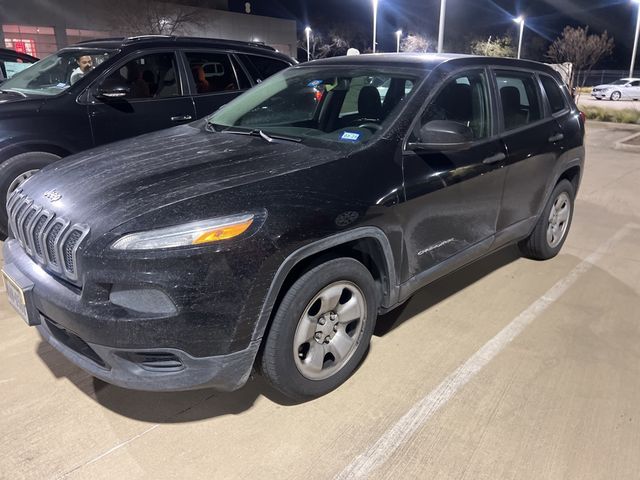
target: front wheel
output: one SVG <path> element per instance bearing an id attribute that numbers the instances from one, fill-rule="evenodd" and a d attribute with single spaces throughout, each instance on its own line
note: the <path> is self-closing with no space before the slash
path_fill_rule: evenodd
<path id="1" fill-rule="evenodd" d="M 610 99 L 613 101 L 619 101 L 621 98 L 622 97 L 621 92 L 616 91 L 611 94 Z"/>
<path id="2" fill-rule="evenodd" d="M 572 183 L 566 179 L 559 182 L 554 189 L 548 202 L 533 231 L 528 238 L 519 243 L 519 248 L 524 256 L 538 260 L 546 260 L 555 257 L 561 249 L 566 239 L 571 224 L 574 208 L 575 189 Z"/>
<path id="3" fill-rule="evenodd" d="M 11 194 L 33 175 L 43 168 L 47 165 L 60 159 L 59 156 L 46 152 L 29 152 L 13 156 L 0 164 L 0 240 L 6 239 L 8 232 L 8 219 L 6 209 L 6 201 Z"/>
<path id="4" fill-rule="evenodd" d="M 329 261 L 310 270 L 299 278 L 289 289 L 283 298 L 277 311 L 265 342 L 261 360 L 261 372 L 275 388 L 292 399 L 302 401 L 323 395 L 338 387 L 352 374 L 362 359 L 368 347 L 375 324 L 378 306 L 376 285 L 369 271 L 357 260 L 350 258 L 340 258 Z"/>

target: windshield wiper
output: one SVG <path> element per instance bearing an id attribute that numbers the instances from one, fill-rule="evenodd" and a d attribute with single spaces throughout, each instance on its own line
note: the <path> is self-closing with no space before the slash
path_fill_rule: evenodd
<path id="1" fill-rule="evenodd" d="M 2 89 L 0 92 L 4 94 L 16 93 L 23 96 L 25 98 L 27 98 L 27 95 L 24 93 L 17 90 L 9 89 Z"/>
<path id="2" fill-rule="evenodd" d="M 212 125 L 211 130 L 207 129 L 214 132 L 235 134 L 253 136 L 259 137 L 269 143 L 272 143 L 276 140 L 281 140 L 293 142 L 298 143 L 303 142 L 301 138 L 277 134 L 266 132 L 261 129 L 257 129 L 247 130 L 239 129 L 227 128 L 223 130 L 216 130 L 212 124 L 208 125 Z"/>

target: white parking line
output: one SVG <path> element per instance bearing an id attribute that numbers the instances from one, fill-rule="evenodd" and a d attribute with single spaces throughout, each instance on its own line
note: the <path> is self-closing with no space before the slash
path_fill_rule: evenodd
<path id="1" fill-rule="evenodd" d="M 448 376 L 433 390 L 420 400 L 395 424 L 390 428 L 370 447 L 357 457 L 336 476 L 336 480 L 359 478 L 366 478 L 376 469 L 381 466 L 402 446 L 442 407 L 531 323 L 552 304 L 562 296 L 570 287 L 611 249 L 612 245 L 628 234 L 636 225 L 628 224 L 623 227 L 541 296 L 463 364 Z"/>

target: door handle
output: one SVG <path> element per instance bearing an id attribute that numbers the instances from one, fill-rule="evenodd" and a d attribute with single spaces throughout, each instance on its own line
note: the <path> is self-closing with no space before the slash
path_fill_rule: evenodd
<path id="1" fill-rule="evenodd" d="M 506 154 L 502 152 L 501 152 L 489 157 L 488 157 L 483 160 L 483 164 L 487 165 L 497 163 L 502 161 L 506 159 Z"/>
<path id="2" fill-rule="evenodd" d="M 559 133 L 549 137 L 548 142 L 551 143 L 555 143 L 563 140 L 564 139 L 564 135 L 561 133 Z"/>
<path id="3" fill-rule="evenodd" d="M 183 115 L 179 116 L 173 116 L 169 119 L 172 121 L 187 121 L 192 119 L 192 116 L 190 115 Z"/>

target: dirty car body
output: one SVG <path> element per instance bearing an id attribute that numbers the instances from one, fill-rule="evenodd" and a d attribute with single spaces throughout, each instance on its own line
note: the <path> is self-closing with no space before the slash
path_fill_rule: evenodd
<path id="1" fill-rule="evenodd" d="M 234 390 L 246 383 L 285 292 L 299 276 L 328 258 L 351 256 L 366 266 L 375 282 L 375 313 L 393 309 L 430 282 L 501 247 L 524 239 L 532 232 L 556 183 L 564 177 L 578 186 L 584 159 L 584 127 L 580 115 L 555 73 L 542 65 L 519 61 L 473 57 L 421 55 L 365 55 L 355 58 L 332 59 L 289 68 L 228 105 L 211 118 L 91 150 L 51 166 L 27 181 L 8 201 L 12 237 L 4 245 L 5 273 L 23 292 L 27 322 L 75 364 L 109 383 L 142 390 L 177 390 L 205 387 Z M 461 93 L 476 79 L 483 80 L 487 120 L 481 140 L 433 147 L 419 142 L 420 119 L 452 82 Z M 226 216 L 252 218 L 241 234 L 225 240 L 167 248 L 118 249 L 119 242 L 133 235 Z M 499 85 L 529 75 L 541 108 L 540 119 L 506 132 Z M 566 107 L 554 114 L 539 76 L 556 81 Z M 281 98 L 278 84 L 295 85 L 295 97 Z M 280 120 L 289 109 L 302 112 L 295 122 Z M 355 79 L 364 83 L 353 91 Z M 240 119 L 234 112 L 250 112 Z"/>

